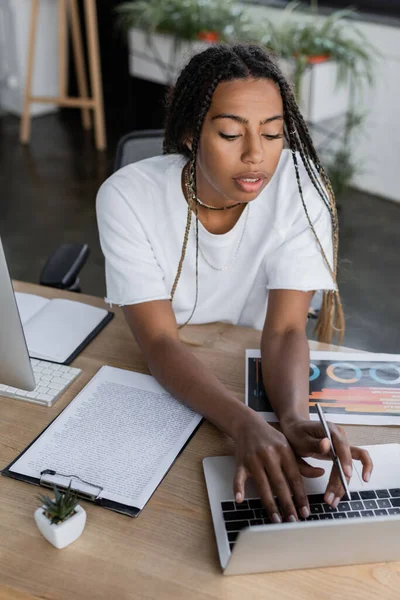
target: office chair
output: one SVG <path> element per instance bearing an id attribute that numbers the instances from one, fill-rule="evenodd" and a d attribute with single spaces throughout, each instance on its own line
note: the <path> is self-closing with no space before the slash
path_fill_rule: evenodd
<path id="1" fill-rule="evenodd" d="M 81 292 L 80 283 L 78 275 L 88 258 L 90 251 L 87 244 L 63 244 L 58 247 L 45 264 L 40 276 L 40 284 L 70 291 Z M 160 130 L 143 130 L 135 131 L 124 136 L 120 140 L 117 147 L 114 171 L 126 165 L 143 159 L 162 154 L 162 148 L 164 131 Z"/>
<path id="2" fill-rule="evenodd" d="M 82 268 L 86 262 L 90 252 L 88 244 L 84 243 L 67 243 L 59 246 L 49 258 L 42 270 L 39 283 L 42 285 L 75 292 L 80 292 L 80 281 L 78 275 Z"/>
<path id="3" fill-rule="evenodd" d="M 55 250 L 46 263 L 40 275 L 40 284 L 51 287 L 77 292 L 81 291 L 80 286 L 79 273 L 86 262 L 90 252 L 88 244 L 62 244 Z M 163 130 L 140 130 L 125 135 L 118 143 L 114 167 L 115 171 L 128 164 L 153 156 L 162 154 Z"/>
<path id="4" fill-rule="evenodd" d="M 163 154 L 163 145 L 164 129 L 156 129 L 154 130 L 140 130 L 132 132 L 122 137 L 118 142 L 114 167 L 115 171 L 131 163 L 155 156 Z"/>

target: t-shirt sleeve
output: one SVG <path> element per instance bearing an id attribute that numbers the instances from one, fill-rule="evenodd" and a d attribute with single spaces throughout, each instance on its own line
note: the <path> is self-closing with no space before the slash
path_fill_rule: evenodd
<path id="1" fill-rule="evenodd" d="M 151 244 L 140 222 L 126 198 L 122 189 L 108 179 L 101 187 L 97 195 L 96 204 L 97 219 L 101 246 L 105 259 L 106 282 L 107 294 L 105 300 L 111 304 L 116 304 L 121 306 L 162 299 L 170 299 L 170 294 L 165 285 L 163 272 L 157 261 Z M 136 189 L 132 188 L 129 193 L 135 194 Z"/>
<path id="2" fill-rule="evenodd" d="M 271 260 L 267 262 L 267 269 L 268 289 L 290 289 L 302 291 L 325 290 L 335 290 L 336 286 L 313 232 L 309 224 L 300 197 L 299 192 L 296 188 L 292 193 L 283 221 L 288 224 L 286 228 L 278 228 L 281 233 L 282 241 Z M 303 194 L 310 218 L 332 270 L 333 268 L 333 249 L 331 216 L 329 211 L 310 181 L 303 188 Z"/>

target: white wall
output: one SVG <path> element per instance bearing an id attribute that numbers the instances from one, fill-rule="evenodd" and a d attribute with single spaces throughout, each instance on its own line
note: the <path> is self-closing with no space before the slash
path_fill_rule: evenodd
<path id="1" fill-rule="evenodd" d="M 355 149 L 356 158 L 360 163 L 364 173 L 355 176 L 353 183 L 354 187 L 400 202 L 400 187 L 399 183 L 400 167 L 400 28 L 358 21 L 357 26 L 360 30 L 377 49 L 383 57 L 377 59 L 377 65 L 375 71 L 375 83 L 358 101 L 359 109 L 368 113 L 363 132 Z M 254 6 L 250 8 L 260 21 L 266 16 L 274 22 L 279 22 L 282 18 L 282 10 L 268 7 Z M 298 12 L 295 18 L 304 19 L 309 18 L 304 14 Z"/>
<path id="2" fill-rule="evenodd" d="M 22 114 L 27 65 L 28 42 L 31 10 L 31 0 L 0 0 L 0 31 L 2 56 L 0 56 L 2 81 L 0 102 L 3 108 L 9 112 L 18 115 Z M 40 0 L 35 50 L 35 65 L 32 84 L 33 95 L 58 96 L 57 24 L 57 2 L 53 0 Z M 31 115 L 37 115 L 55 111 L 56 107 L 52 105 L 37 105 L 31 105 Z"/>

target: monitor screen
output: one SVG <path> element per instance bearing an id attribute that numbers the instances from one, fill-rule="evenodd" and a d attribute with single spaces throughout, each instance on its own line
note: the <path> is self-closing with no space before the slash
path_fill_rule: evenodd
<path id="1" fill-rule="evenodd" d="M 29 391 L 33 390 L 36 384 L 27 348 L 19 313 L 2 243 L 0 238 L 0 358 L 0 385 L 13 387 Z M 2 391 L 4 387 L 0 388 L 0 397 Z"/>

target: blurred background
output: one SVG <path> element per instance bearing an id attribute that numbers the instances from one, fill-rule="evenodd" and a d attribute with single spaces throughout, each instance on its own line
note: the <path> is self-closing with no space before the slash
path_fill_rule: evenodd
<path id="1" fill-rule="evenodd" d="M 400 191 L 397 178 L 400 170 L 400 119 L 398 105 L 400 90 L 400 0 L 359 0 L 349 9 L 346 1 L 326 0 L 299 3 L 280 0 L 256 0 L 236 3 L 230 0 L 137 0 L 133 2 L 100 0 L 0 0 L 0 232 L 13 278 L 36 283 L 48 258 L 60 243 L 89 243 L 91 254 L 80 276 L 83 293 L 105 295 L 104 265 L 97 234 L 95 199 L 99 186 L 113 172 L 118 139 L 132 131 L 163 128 L 164 99 L 180 68 L 192 54 L 217 41 L 255 41 L 274 51 L 287 77 L 291 80 L 300 106 L 322 160 L 331 177 L 339 208 L 340 234 L 339 282 L 347 320 L 346 346 L 378 352 L 399 352 L 400 240 Z M 82 55 L 89 82 L 88 97 L 100 86 L 104 101 L 105 142 L 100 150 L 92 129 L 83 128 L 80 108 L 49 101 L 53 98 L 82 96 L 76 57 L 76 14 L 82 31 Z M 32 29 L 32 5 L 38 1 L 38 13 L 32 65 L 31 95 L 48 101 L 29 104 L 30 134 L 24 144 L 20 141 L 24 99 L 29 69 L 29 42 Z M 97 83 L 93 78 L 93 31 L 87 30 L 88 11 L 94 14 L 101 66 Z M 66 58 L 60 62 L 61 34 Z M 314 322 L 309 322 L 310 338 Z"/>

